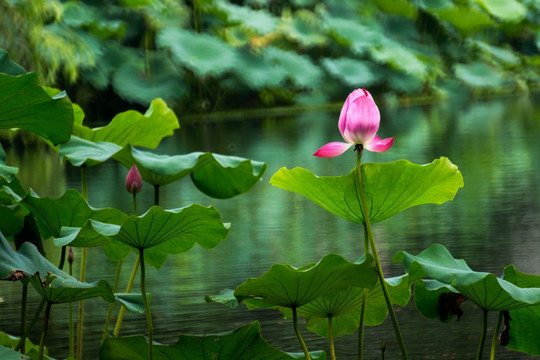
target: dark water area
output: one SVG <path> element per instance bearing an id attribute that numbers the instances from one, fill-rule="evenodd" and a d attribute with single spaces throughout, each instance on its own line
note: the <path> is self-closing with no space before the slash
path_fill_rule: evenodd
<path id="1" fill-rule="evenodd" d="M 272 186 L 268 180 L 280 167 L 304 167 L 321 176 L 345 175 L 355 166 L 355 154 L 351 151 L 337 158 L 321 159 L 311 155 L 324 143 L 342 140 L 337 127 L 338 111 L 327 113 L 301 113 L 294 116 L 250 119 L 202 124 L 183 124 L 173 137 L 166 138 L 156 152 L 173 155 L 203 150 L 267 162 L 268 168 L 261 182 L 248 193 L 229 200 L 214 200 L 198 192 L 188 178 L 161 188 L 161 199 L 163 208 L 175 208 L 195 203 L 217 206 L 224 222 L 232 223 L 230 236 L 213 250 L 206 250 L 196 246 L 187 253 L 169 256 L 162 269 L 147 268 L 147 291 L 152 293 L 151 303 L 155 340 L 166 344 L 175 342 L 179 334 L 210 334 L 231 330 L 256 320 L 261 321 L 263 338 L 282 351 L 301 352 L 290 321 L 274 310 L 247 311 L 243 305 L 233 310 L 217 304 L 206 304 L 203 296 L 216 294 L 226 288 L 233 289 L 249 277 L 259 276 L 275 263 L 299 266 L 318 260 L 328 253 L 338 253 L 352 262 L 362 255 L 363 230 L 360 226 L 332 215 L 303 197 Z M 387 162 L 404 158 L 416 163 L 428 163 L 442 156 L 448 157 L 462 172 L 465 184 L 453 201 L 440 205 L 425 205 L 409 209 L 373 226 L 386 277 L 403 274 L 402 265 L 391 263 L 392 256 L 402 250 L 417 254 L 435 242 L 445 245 L 455 257 L 465 259 L 472 269 L 500 275 L 505 265 L 514 264 L 520 271 L 540 275 L 540 106 L 535 95 L 470 102 L 450 102 L 433 105 L 383 109 L 379 136 L 395 136 L 395 144 L 386 154 L 364 153 L 364 161 Z M 482 311 L 468 301 L 463 304 L 463 319 L 446 324 L 420 316 L 412 298 L 410 303 L 397 311 L 410 359 L 474 359 L 480 334 Z M 20 176 L 24 184 L 33 188 L 42 196 L 59 196 L 69 188 L 80 189 L 80 169 L 58 164 L 57 154 L 35 149 L 17 153 L 13 147 L 7 152 L 8 164 L 21 166 Z M 89 169 L 89 203 L 95 207 L 115 206 L 129 214 L 132 210 L 131 196 L 123 189 L 127 169 L 111 161 Z M 85 359 L 96 358 L 108 306 L 101 299 L 92 299 L 86 307 Z M 21 284 L 0 283 L 0 329 L 18 335 Z M 365 339 L 365 359 L 380 359 L 380 342 L 387 341 L 386 359 L 399 359 L 399 349 L 388 318 L 381 326 L 368 328 Z M 54 306 L 47 344 L 54 358 L 66 358 L 68 353 L 67 305 Z M 113 283 L 117 264 L 105 258 L 102 249 L 90 249 L 87 281 L 106 280 Z M 337 359 L 356 359 L 356 334 L 336 338 Z M 126 314 L 121 335 L 144 334 L 146 326 L 145 314 Z M 327 341 L 302 329 L 310 350 L 328 349 Z M 144 186 L 138 197 L 139 212 L 152 206 L 153 188 Z M 498 347 L 496 359 L 529 359 L 533 357 Z M 489 314 L 485 355 L 487 359 L 497 314 Z M 126 261 L 120 287 L 125 286 L 135 257 L 132 253 Z M 59 252 L 49 240 L 47 249 L 53 263 L 57 262 Z M 31 293 L 30 312 L 37 306 L 39 299 Z M 39 343 L 39 331 L 34 331 L 32 340 Z"/>

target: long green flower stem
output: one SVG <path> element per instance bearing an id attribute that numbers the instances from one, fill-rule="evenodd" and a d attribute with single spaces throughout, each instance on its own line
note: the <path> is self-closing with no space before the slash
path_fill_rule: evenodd
<path id="1" fill-rule="evenodd" d="M 332 316 L 329 316 L 328 318 L 329 334 L 330 350 L 331 356 L 331 360 L 336 360 L 335 349 L 334 342 L 333 327 L 332 320 Z"/>
<path id="2" fill-rule="evenodd" d="M 73 358 L 75 357 L 74 331 L 73 312 L 73 302 L 69 302 L 69 309 L 68 307 L 69 315 L 69 356 Z M 69 275 L 72 275 L 73 269 L 72 262 L 69 262 Z"/>
<path id="3" fill-rule="evenodd" d="M 102 343 L 105 341 L 108 335 L 110 325 L 110 321 L 111 319 L 114 306 L 114 302 L 109 304 L 108 312 L 107 315 L 105 323 L 104 332 L 102 338 Z M 123 260 L 120 260 L 117 265 L 117 269 L 113 289 L 113 293 L 116 293 L 118 288 L 119 280 L 121 272 Z"/>
<path id="4" fill-rule="evenodd" d="M 368 294 L 369 290 L 368 289 L 364 289 L 363 299 L 360 320 L 359 325 L 358 348 L 358 360 L 363 360 L 363 354 L 364 332 L 364 328 L 366 311 Z M 364 227 L 364 252 L 366 255 L 369 251 L 369 244 L 366 225 Z"/>
<path id="5" fill-rule="evenodd" d="M 292 308 L 293 320 L 293 325 L 295 333 L 299 341 L 305 355 L 306 360 L 311 360 L 307 347 L 303 339 L 300 331 L 298 325 L 298 318 L 296 306 Z"/>
<path id="6" fill-rule="evenodd" d="M 158 206 L 160 201 L 160 186 L 158 185 L 154 185 L 154 205 Z"/>
<path id="7" fill-rule="evenodd" d="M 490 360 L 494 360 L 495 358 L 496 348 L 498 336 L 502 322 L 503 317 L 503 313 L 501 310 L 499 313 L 497 325 L 492 338 L 491 348 L 490 355 Z"/>
<path id="8" fill-rule="evenodd" d="M 21 336 L 19 342 L 15 348 L 15 351 L 20 351 L 23 347 L 27 338 L 28 337 L 30 332 L 37 321 L 45 304 L 46 300 L 42 299 L 31 321 L 29 326 L 25 328 L 27 329 L 25 331 Z"/>
<path id="9" fill-rule="evenodd" d="M 82 360 L 83 333 L 84 323 L 84 300 L 80 300 L 78 304 L 78 310 L 77 333 L 77 347 L 76 360 Z M 87 173 L 87 169 L 86 165 L 81 165 L 81 180 L 82 194 L 84 199 L 88 202 L 88 192 Z M 80 281 L 83 282 L 85 281 L 85 274 L 87 255 L 87 248 L 83 248 L 81 258 L 80 277 Z"/>
<path id="10" fill-rule="evenodd" d="M 148 350 L 148 359 L 152 360 L 153 356 L 152 357 L 153 350 L 152 352 L 153 344 L 153 331 L 152 320 L 148 300 L 146 295 L 145 282 L 145 274 L 144 253 L 144 249 L 139 249 L 140 269 L 141 294 L 143 298 L 143 302 L 145 310 L 147 320 L 148 336 L 149 343 Z"/>
<path id="11" fill-rule="evenodd" d="M 361 207 L 363 215 L 369 243 L 372 251 L 371 252 L 374 258 L 382 290 L 392 322 L 403 360 L 408 360 L 408 358 L 404 342 L 394 309 L 391 301 L 379 258 L 374 239 L 369 216 L 367 203 L 363 185 L 361 163 L 361 159 L 363 148 L 361 145 L 356 145 L 357 155 L 357 167 L 360 198 L 361 200 Z"/>
<path id="12" fill-rule="evenodd" d="M 132 272 L 126 288 L 126 293 L 130 293 L 135 278 L 137 273 L 140 261 L 140 257 L 138 255 L 133 266 Z M 125 311 L 125 307 L 121 307 L 118 315 L 114 330 L 113 332 L 114 336 L 118 337 L 122 323 Z"/>
<path id="13" fill-rule="evenodd" d="M 51 302 L 47 301 L 47 303 L 45 311 L 43 328 L 40 341 L 39 348 L 39 360 L 43 360 L 45 339 L 47 334 L 48 326 L 52 304 Z"/>
<path id="14" fill-rule="evenodd" d="M 487 323 L 488 311 L 484 309 L 483 308 L 482 326 L 482 330 L 481 334 L 478 348 L 476 358 L 476 360 L 480 360 L 482 357 L 485 341 L 487 330 Z"/>
<path id="15" fill-rule="evenodd" d="M 20 331 L 22 335 L 26 332 L 26 328 L 27 306 L 28 282 L 23 284 L 22 293 L 21 315 L 21 329 Z M 25 342 L 23 342 L 21 349 L 21 353 L 25 355 Z"/>

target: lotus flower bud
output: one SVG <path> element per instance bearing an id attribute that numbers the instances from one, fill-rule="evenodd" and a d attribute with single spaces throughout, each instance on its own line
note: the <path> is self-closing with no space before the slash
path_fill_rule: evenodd
<path id="1" fill-rule="evenodd" d="M 125 181 L 126 188 L 129 193 L 135 194 L 141 191 L 142 187 L 142 178 L 136 166 L 137 165 L 133 165 L 127 175 Z"/>
<path id="2" fill-rule="evenodd" d="M 70 247 L 68 251 L 67 258 L 68 263 L 71 265 L 73 264 L 74 260 L 74 253 L 72 247 Z"/>

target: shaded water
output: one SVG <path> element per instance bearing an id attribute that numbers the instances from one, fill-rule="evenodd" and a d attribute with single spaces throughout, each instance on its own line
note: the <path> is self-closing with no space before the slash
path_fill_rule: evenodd
<path id="1" fill-rule="evenodd" d="M 160 270 L 148 268 L 147 290 L 151 292 L 156 341 L 174 343 L 180 333 L 200 334 L 227 331 L 256 320 L 261 321 L 263 337 L 281 350 L 299 352 L 291 323 L 272 310 L 250 312 L 241 307 L 232 310 L 216 304 L 206 304 L 203 296 L 217 293 L 225 288 L 234 288 L 250 276 L 259 276 L 275 263 L 286 263 L 298 266 L 318 260 L 329 252 L 338 253 L 352 261 L 362 255 L 362 228 L 329 213 L 299 195 L 270 186 L 269 179 L 280 167 L 304 167 L 319 175 L 345 175 L 354 167 L 355 157 L 352 152 L 334 159 L 314 158 L 311 153 L 327 142 L 341 140 L 337 126 L 339 110 L 329 113 L 305 113 L 290 117 L 242 120 L 202 125 L 184 125 L 174 136 L 165 140 L 157 151 L 171 155 L 197 151 L 207 151 L 240 156 L 267 162 L 268 168 L 263 180 L 251 192 L 229 200 L 214 200 L 199 193 L 187 178 L 161 189 L 162 207 L 175 208 L 195 202 L 205 205 L 213 204 L 221 211 L 223 221 L 233 223 L 229 237 L 214 250 L 205 250 L 197 246 L 185 254 L 170 256 Z M 465 185 L 454 200 L 443 205 L 425 205 L 407 210 L 374 226 L 375 237 L 387 277 L 402 274 L 402 266 L 391 263 L 391 257 L 401 249 L 416 254 L 433 243 L 443 243 L 456 258 L 464 258 L 472 269 L 500 274 L 505 265 L 514 264 L 523 272 L 540 275 L 540 108 L 531 97 L 464 102 L 383 110 L 379 136 L 397 138 L 391 150 L 382 154 L 365 153 L 363 161 L 387 162 L 405 158 L 416 163 L 427 163 L 442 156 L 449 157 L 463 173 Z M 467 301 L 463 306 L 465 313 L 461 321 L 445 324 L 421 317 L 412 303 L 397 312 L 411 359 L 474 359 L 480 330 L 481 311 Z M 79 169 L 57 164 L 57 155 L 39 150 L 15 153 L 12 148 L 8 153 L 8 163 L 21 166 L 21 179 L 43 196 L 59 196 L 68 188 L 80 189 Z M 116 206 L 129 214 L 132 208 L 131 199 L 123 184 L 127 170 L 112 161 L 89 169 L 89 203 L 96 207 Z M 99 298 L 87 302 L 85 358 L 92 359 L 97 353 L 107 306 Z M 0 283 L 0 329 L 17 335 L 20 285 Z M 388 318 L 383 325 L 366 330 L 366 359 L 380 358 L 379 346 L 382 340 L 387 340 L 387 359 L 399 359 L 399 350 Z M 67 357 L 67 305 L 54 306 L 48 344 L 55 358 Z M 113 282 L 116 264 L 106 259 L 101 249 L 91 249 L 86 281 L 104 279 Z M 337 354 L 340 359 L 356 359 L 356 335 L 337 338 Z M 145 333 L 145 317 L 141 314 L 128 314 L 124 320 L 123 335 Z M 153 189 L 146 185 L 138 196 L 140 212 L 152 205 Z M 327 349 L 327 342 L 303 330 L 310 350 Z M 526 355 L 508 352 L 499 348 L 498 359 L 530 359 Z M 496 321 L 496 314 L 490 314 L 486 352 Z M 133 253 L 125 262 L 124 287 L 134 259 Z M 57 262 L 57 250 L 47 246 L 53 263 Z M 36 307 L 38 299 L 33 295 L 30 310 Z M 32 339 L 37 343 L 39 333 L 35 332 Z"/>

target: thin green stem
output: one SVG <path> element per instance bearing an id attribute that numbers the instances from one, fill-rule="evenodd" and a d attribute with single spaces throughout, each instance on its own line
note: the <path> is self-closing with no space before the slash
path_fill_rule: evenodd
<path id="1" fill-rule="evenodd" d="M 133 266 L 130 278 L 125 292 L 130 293 L 135 278 L 137 273 L 140 261 L 140 257 L 138 255 Z M 125 311 L 125 307 L 121 307 L 118 316 L 115 326 L 113 334 L 117 337 L 119 336 L 119 332 L 121 327 Z"/>
<path id="2" fill-rule="evenodd" d="M 44 318 L 43 328 L 40 341 L 39 348 L 39 360 L 43 360 L 44 352 L 44 347 L 45 339 L 47 334 L 48 326 L 52 304 L 51 302 L 47 302 Z"/>
<path id="3" fill-rule="evenodd" d="M 82 360 L 83 335 L 84 323 L 84 300 L 80 300 L 78 304 L 77 336 L 76 360 Z M 88 188 L 87 173 L 87 169 L 86 165 L 81 165 L 81 185 L 83 198 L 88 202 Z M 81 262 L 80 269 L 80 281 L 83 282 L 85 281 L 85 273 L 87 257 L 87 248 L 82 248 Z"/>
<path id="4" fill-rule="evenodd" d="M 300 331 L 298 325 L 298 319 L 296 306 L 292 308 L 293 318 L 293 325 L 295 333 L 302 348 L 305 355 L 306 360 L 311 360 L 307 347 L 303 339 Z"/>
<path id="5" fill-rule="evenodd" d="M 331 356 L 331 360 L 336 360 L 335 350 L 334 339 L 333 331 L 332 316 L 329 316 L 328 318 L 329 334 L 330 350 Z"/>
<path id="6" fill-rule="evenodd" d="M 114 302 L 109 304 L 109 306 L 105 324 L 104 332 L 102 338 L 102 344 L 106 339 L 108 335 L 109 331 L 110 323 L 114 306 Z M 115 280 L 113 288 L 113 292 L 116 293 L 118 288 L 119 280 L 121 272 L 123 260 L 120 260 L 117 265 Z"/>
<path id="7" fill-rule="evenodd" d="M 69 314 L 69 356 L 72 358 L 76 357 L 75 356 L 75 352 L 74 335 L 74 331 L 73 310 L 73 302 L 69 302 L 69 310 L 68 308 Z M 69 274 L 72 275 L 73 269 L 72 262 L 69 262 Z"/>
<path id="8" fill-rule="evenodd" d="M 356 145 L 357 155 L 357 168 L 356 168 L 358 175 L 358 191 L 360 196 L 362 213 L 363 213 L 365 227 L 367 232 L 369 244 L 376 266 L 382 291 L 386 302 L 394 329 L 396 338 L 398 342 L 403 360 L 407 360 L 408 358 L 402 335 L 388 290 L 384 277 L 381 264 L 376 247 L 371 226 L 366 198 L 363 184 L 361 162 L 361 158 L 363 149 L 362 145 Z"/>
<path id="9" fill-rule="evenodd" d="M 29 326 L 26 329 L 25 333 L 22 334 L 18 344 L 17 345 L 14 351 L 18 351 L 22 349 L 29 334 L 32 329 L 37 321 L 45 305 L 46 301 L 45 299 L 42 299 L 31 321 Z"/>
<path id="10" fill-rule="evenodd" d="M 364 333 L 364 329 L 366 310 L 367 305 L 368 289 L 364 289 L 363 299 L 361 311 L 360 321 L 359 326 L 358 347 L 358 360 L 363 360 L 363 355 Z"/>
<path id="11" fill-rule="evenodd" d="M 138 214 L 137 207 L 136 193 L 133 193 L 133 201 L 134 211 L 134 215 L 137 215 Z"/>
<path id="12" fill-rule="evenodd" d="M 499 313 L 497 325 L 492 338 L 491 348 L 490 355 L 490 360 L 494 360 L 495 358 L 496 348 L 498 336 L 502 322 L 503 317 L 503 313 L 501 310 Z"/>
<path id="13" fill-rule="evenodd" d="M 149 343 L 148 350 L 149 360 L 152 360 L 153 336 L 153 331 L 152 320 L 148 300 L 146 295 L 145 282 L 145 272 L 144 253 L 144 249 L 139 249 L 140 269 L 140 281 L 141 293 L 145 310 L 147 321 L 148 335 Z"/>
<path id="14" fill-rule="evenodd" d="M 478 347 L 476 358 L 476 360 L 480 360 L 482 357 L 485 341 L 487 330 L 487 323 L 488 311 L 484 309 L 483 308 L 482 326 L 482 330 Z"/>
<path id="15" fill-rule="evenodd" d="M 62 270 L 65 263 L 66 253 L 66 246 L 62 246 L 61 250 L 61 254 L 60 261 L 58 267 L 61 271 Z"/>
<path id="16" fill-rule="evenodd" d="M 160 193 L 159 195 L 160 187 L 159 185 L 154 185 L 154 205 L 159 206 L 160 198 Z"/>
<path id="17" fill-rule="evenodd" d="M 28 282 L 23 284 L 22 293 L 21 315 L 21 334 L 23 334 L 26 332 L 26 328 L 27 306 Z M 25 348 L 25 342 L 23 342 L 21 350 L 21 354 L 25 354 L 26 349 Z"/>

